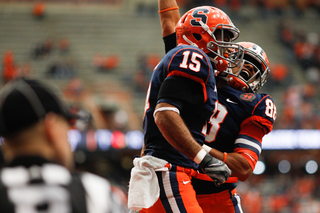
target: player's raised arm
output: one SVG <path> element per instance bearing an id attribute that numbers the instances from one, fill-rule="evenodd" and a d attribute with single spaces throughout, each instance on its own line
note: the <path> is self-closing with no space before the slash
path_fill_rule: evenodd
<path id="1" fill-rule="evenodd" d="M 180 18 L 179 8 L 176 2 L 176 0 L 158 0 L 159 13 L 161 26 L 162 30 L 162 36 L 164 37 L 169 35 L 175 32 L 175 27 Z"/>

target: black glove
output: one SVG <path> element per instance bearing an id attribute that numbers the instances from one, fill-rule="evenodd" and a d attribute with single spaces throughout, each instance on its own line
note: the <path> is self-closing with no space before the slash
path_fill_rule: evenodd
<path id="1" fill-rule="evenodd" d="M 231 174 L 231 171 L 226 164 L 219 160 L 213 157 L 209 154 L 206 154 L 206 155 L 200 163 L 199 165 L 200 167 L 203 171 L 206 174 L 213 180 L 216 186 L 219 186 L 224 183 L 228 179 Z"/>

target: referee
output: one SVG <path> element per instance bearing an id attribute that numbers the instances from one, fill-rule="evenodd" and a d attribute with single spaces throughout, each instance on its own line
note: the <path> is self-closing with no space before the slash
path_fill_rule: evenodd
<path id="1" fill-rule="evenodd" d="M 73 157 L 68 140 L 67 132 L 69 128 L 69 122 L 76 118 L 67 109 L 56 90 L 36 79 L 19 78 L 6 84 L 0 93 L 0 135 L 4 138 L 4 142 L 1 146 L 6 164 L 0 171 L 0 212 L 9 213 L 121 213 L 126 211 L 117 196 L 112 193 L 110 182 L 96 175 L 84 172 L 80 173 L 72 172 L 73 166 Z"/>

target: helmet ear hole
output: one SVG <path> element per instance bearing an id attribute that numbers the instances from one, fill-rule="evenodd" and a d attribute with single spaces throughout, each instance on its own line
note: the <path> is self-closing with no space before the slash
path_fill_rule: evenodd
<path id="1" fill-rule="evenodd" d="M 198 41 L 199 41 L 203 38 L 202 37 L 200 34 L 194 33 L 193 33 L 194 38 Z"/>

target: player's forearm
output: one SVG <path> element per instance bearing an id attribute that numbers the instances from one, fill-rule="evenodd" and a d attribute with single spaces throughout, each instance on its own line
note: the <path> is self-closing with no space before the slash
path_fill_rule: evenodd
<path id="1" fill-rule="evenodd" d="M 249 164 L 244 157 L 237 153 L 228 153 L 226 158 L 225 161 L 225 162 L 232 172 L 232 176 L 238 177 L 239 180 L 244 181 L 251 175 L 253 171 Z M 212 156 L 217 158 L 218 159 L 223 160 L 224 158 L 224 153 L 212 148 L 209 153 Z"/>
<path id="2" fill-rule="evenodd" d="M 178 7 L 176 0 L 158 0 L 158 3 L 159 11 L 163 11 L 159 13 L 161 26 L 162 30 L 162 36 L 164 37 L 169 35 L 175 32 L 175 27 L 180 18 L 180 16 L 179 9 L 173 9 Z M 165 10 L 170 9 L 167 11 Z"/>
<path id="3" fill-rule="evenodd" d="M 155 122 L 162 134 L 169 143 L 180 152 L 189 158 L 193 160 L 197 154 L 202 148 L 194 139 L 179 114 L 175 112 L 171 111 L 162 111 L 156 113 L 155 118 Z M 166 103 L 160 103 L 160 106 L 164 104 Z M 168 106 L 167 104 L 163 106 Z"/>

